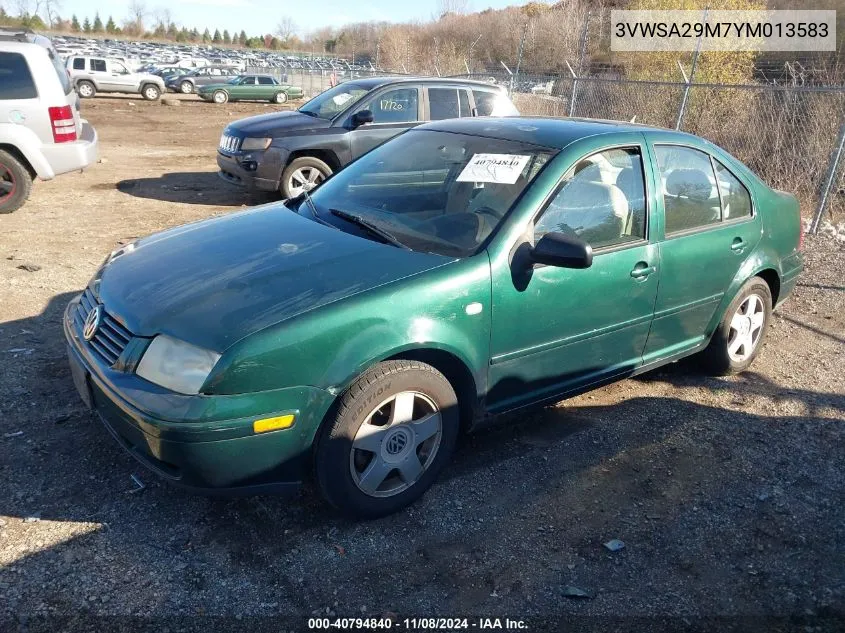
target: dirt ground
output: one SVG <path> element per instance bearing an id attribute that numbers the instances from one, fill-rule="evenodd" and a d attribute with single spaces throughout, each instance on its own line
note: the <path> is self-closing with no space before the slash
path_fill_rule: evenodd
<path id="1" fill-rule="evenodd" d="M 29 204 L 0 222 L 0 629 L 99 630 L 155 623 L 158 631 L 193 627 L 262 630 L 305 630 L 310 616 L 497 617 L 525 620 L 533 630 L 626 629 L 644 631 L 705 626 L 738 630 L 842 630 L 845 619 L 845 249 L 831 238 L 807 239 L 807 269 L 793 298 L 775 314 L 764 350 L 750 371 L 738 377 L 714 379 L 698 374 L 694 362 L 683 362 L 525 416 L 505 419 L 497 429 L 467 439 L 442 479 L 412 509 L 379 521 L 356 524 L 339 517 L 309 489 L 290 501 L 269 497 L 229 500 L 192 496 L 157 481 L 119 447 L 77 397 L 67 366 L 60 313 L 110 250 L 147 233 L 257 203 L 216 178 L 215 147 L 226 121 L 271 110 L 262 104 L 214 105 L 188 100 L 176 108 L 120 97 L 84 101 L 83 112 L 100 134 L 102 162 L 87 171 L 36 184 Z M 612 553 L 602 544 L 621 539 L 625 548 Z M 566 597 L 575 587 L 587 597 Z M 147 487 L 138 492 L 133 473 Z"/>

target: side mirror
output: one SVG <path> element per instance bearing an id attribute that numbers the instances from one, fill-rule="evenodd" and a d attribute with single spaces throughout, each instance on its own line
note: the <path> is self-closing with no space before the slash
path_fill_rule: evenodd
<path id="1" fill-rule="evenodd" d="M 530 253 L 530 258 L 533 263 L 543 264 L 556 267 L 578 269 L 590 268 L 592 261 L 592 249 L 590 245 L 574 237 L 562 233 L 552 232 L 545 235 L 540 239 Z"/>
<path id="2" fill-rule="evenodd" d="M 356 112 L 352 118 L 352 125 L 356 128 L 364 124 L 371 123 L 375 120 L 374 119 L 372 111 L 367 109 Z"/>

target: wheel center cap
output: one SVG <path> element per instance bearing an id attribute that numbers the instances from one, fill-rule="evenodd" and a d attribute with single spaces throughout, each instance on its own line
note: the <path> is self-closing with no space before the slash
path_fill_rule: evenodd
<path id="1" fill-rule="evenodd" d="M 751 329 L 751 321 L 750 317 L 746 317 L 742 320 L 741 327 L 741 334 L 745 335 L 749 333 Z"/>
<path id="2" fill-rule="evenodd" d="M 411 430 L 405 427 L 398 427 L 392 430 L 385 436 L 381 446 L 383 458 L 387 461 L 395 462 L 403 458 L 411 449 L 413 445 L 413 435 Z"/>

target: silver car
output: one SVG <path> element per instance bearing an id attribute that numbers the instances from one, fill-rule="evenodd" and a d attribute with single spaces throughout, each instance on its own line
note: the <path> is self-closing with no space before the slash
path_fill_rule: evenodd
<path id="1" fill-rule="evenodd" d="M 113 92 L 135 94 L 140 94 L 144 99 L 153 101 L 158 99 L 165 90 L 165 85 L 162 78 L 148 73 L 138 73 L 130 71 L 122 61 L 101 57 L 72 56 L 67 59 L 67 69 L 74 86 L 81 97 L 86 98 L 94 97 L 97 92 Z"/>
<path id="2" fill-rule="evenodd" d="M 53 179 L 56 175 L 83 169 L 97 159 L 98 140 L 95 129 L 79 115 L 79 100 L 57 53 L 48 39 L 34 34 L 0 29 L 0 213 L 10 213 L 21 207 L 29 196 L 34 175 L 43 180 Z"/>

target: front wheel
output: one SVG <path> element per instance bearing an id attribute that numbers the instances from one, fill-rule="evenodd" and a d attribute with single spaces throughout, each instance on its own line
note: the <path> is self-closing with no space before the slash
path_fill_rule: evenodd
<path id="1" fill-rule="evenodd" d="M 753 277 L 744 284 L 725 312 L 708 346 L 702 353 L 702 359 L 707 369 L 718 375 L 727 375 L 739 373 L 748 368 L 759 353 L 766 334 L 772 311 L 772 297 L 770 289 L 766 281 L 759 277 Z"/>
<path id="2" fill-rule="evenodd" d="M 21 207 L 28 198 L 31 190 L 32 178 L 25 166 L 13 155 L 0 149 L 0 214 L 11 213 Z"/>
<path id="3" fill-rule="evenodd" d="M 429 365 L 415 361 L 399 360 L 380 363 L 363 374 L 341 397 L 332 417 L 322 429 L 315 457 L 317 481 L 324 496 L 336 508 L 355 517 L 374 518 L 391 514 L 414 502 L 431 486 L 452 455 L 459 430 L 458 402 L 454 389 L 441 373 Z"/>
<path id="4" fill-rule="evenodd" d="M 282 104 L 286 102 L 287 100 L 287 94 L 284 92 L 278 92 L 274 97 L 273 101 L 277 104 Z"/>
<path id="5" fill-rule="evenodd" d="M 284 198 L 294 198 L 306 191 L 311 191 L 332 174 L 332 169 L 323 161 L 315 157 L 305 156 L 294 159 L 285 169 L 282 174 L 280 190 Z"/>
<path id="6" fill-rule="evenodd" d="M 184 81 L 180 83 L 180 89 L 183 94 L 191 94 L 193 91 L 193 84 L 189 81 Z"/>
<path id="7" fill-rule="evenodd" d="M 142 95 L 145 100 L 153 101 L 157 100 L 160 96 L 160 91 L 158 87 L 152 84 L 148 84 L 143 87 L 142 91 Z"/>
<path id="8" fill-rule="evenodd" d="M 228 100 L 228 94 L 224 91 L 218 90 L 213 93 L 213 101 L 218 104 L 225 104 Z"/>

